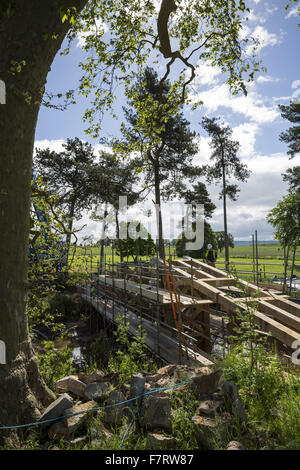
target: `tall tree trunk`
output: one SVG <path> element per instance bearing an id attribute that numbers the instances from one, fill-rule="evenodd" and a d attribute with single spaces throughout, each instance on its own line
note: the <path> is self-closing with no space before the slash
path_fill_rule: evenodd
<path id="1" fill-rule="evenodd" d="M 105 237 L 106 225 L 106 218 L 108 214 L 107 205 L 107 203 L 105 203 L 104 216 L 102 228 L 102 232 L 100 246 L 100 273 L 104 272 L 103 271 L 104 256 L 105 240 L 104 235 Z"/>
<path id="2" fill-rule="evenodd" d="M 159 171 L 160 171 L 158 159 L 156 159 L 154 165 L 154 170 L 155 192 L 156 215 L 157 224 L 157 227 L 158 237 L 157 241 L 158 245 L 158 249 L 160 258 L 165 258 L 165 253 L 163 235 L 162 217 L 161 212 L 161 205 L 160 182 L 160 176 Z"/>
<path id="3" fill-rule="evenodd" d="M 115 210 L 115 214 L 116 228 L 117 237 L 119 249 L 120 255 L 120 261 L 122 264 L 123 260 L 122 242 L 122 241 L 120 237 L 119 221 L 118 214 L 118 210 Z"/>
<path id="4" fill-rule="evenodd" d="M 286 292 L 287 273 L 288 268 L 289 254 L 290 246 L 288 245 L 284 247 L 284 273 L 283 288 L 283 292 Z"/>
<path id="5" fill-rule="evenodd" d="M 69 253 L 71 240 L 71 236 L 73 228 L 73 220 L 75 211 L 76 195 L 73 195 L 75 196 L 71 199 L 69 213 L 68 218 L 69 216 L 68 231 L 68 232 L 66 236 L 66 263 L 68 267 Z"/>
<path id="6" fill-rule="evenodd" d="M 61 22 L 57 9 L 57 5 L 84 7 L 86 0 L 66 0 L 62 1 L 42 0 L 21 0 L 16 3 L 16 10 L 10 18 L 2 16 L 0 20 L 0 77 L 6 84 L 6 104 L 0 106 L 0 257 L 1 261 L 0 280 L 0 339 L 6 344 L 6 365 L 0 364 L 0 425 L 17 425 L 39 417 L 39 407 L 47 405 L 54 396 L 46 387 L 40 376 L 30 340 L 27 321 L 26 302 L 26 289 L 29 240 L 29 215 L 31 191 L 30 187 L 33 149 L 36 124 L 41 100 L 40 93 L 44 88 L 50 67 L 68 29 L 68 24 Z M 8 72 L 12 65 L 12 61 L 19 63 L 24 60 L 26 65 L 14 75 Z M 33 97 L 32 104 L 26 104 L 24 94 L 27 90 Z M 57 34 L 56 39 L 49 38 L 53 33 Z M 0 438 L 4 435 L 0 430 Z"/>
<path id="7" fill-rule="evenodd" d="M 289 295 L 291 295 L 292 289 L 292 281 L 294 272 L 295 260 L 297 245 L 295 244 L 293 248 L 293 253 L 292 264 L 290 276 L 290 282 L 289 291 Z"/>

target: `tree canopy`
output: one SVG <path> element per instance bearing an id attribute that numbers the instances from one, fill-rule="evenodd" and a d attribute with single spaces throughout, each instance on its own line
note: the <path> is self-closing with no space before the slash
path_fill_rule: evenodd
<path id="1" fill-rule="evenodd" d="M 225 236 L 224 231 L 218 231 L 214 233 L 216 234 L 218 249 L 221 253 L 225 246 Z M 234 238 L 232 234 L 230 233 L 228 233 L 228 243 L 229 247 L 234 248 Z"/>
<path id="2" fill-rule="evenodd" d="M 279 139 L 284 142 L 288 144 L 289 151 L 287 152 L 291 159 L 296 156 L 300 151 L 300 101 L 291 101 L 289 105 L 279 105 L 281 112 L 281 116 L 286 119 L 290 122 L 296 124 L 292 126 L 286 131 L 281 133 Z"/>
<path id="3" fill-rule="evenodd" d="M 275 238 L 284 246 L 295 245 L 299 245 L 300 241 L 300 193 L 291 193 L 286 196 L 280 201 L 278 202 L 277 206 L 270 211 L 267 216 L 268 221 L 275 229 Z"/>
<path id="4" fill-rule="evenodd" d="M 122 240 L 122 244 L 117 247 L 117 254 L 120 255 L 121 259 L 126 259 L 126 257 L 133 257 L 135 263 L 139 257 L 145 256 L 150 257 L 156 253 L 156 246 L 152 238 L 150 233 L 148 233 L 145 227 L 138 221 L 131 221 L 126 223 L 122 221 L 120 225 L 120 229 L 123 233 L 125 231 L 128 237 Z M 134 229 L 134 233 L 132 233 L 132 226 Z M 117 232 L 117 236 L 119 235 Z"/>
<path id="5" fill-rule="evenodd" d="M 228 269 L 229 257 L 229 243 L 227 225 L 227 197 L 235 202 L 238 196 L 239 190 L 238 186 L 230 181 L 231 177 L 239 181 L 245 182 L 250 175 L 247 165 L 243 164 L 238 157 L 238 153 L 240 146 L 239 142 L 232 140 L 232 131 L 229 126 L 222 124 L 219 119 L 204 117 L 202 120 L 202 126 L 207 132 L 211 139 L 210 144 L 212 151 L 210 159 L 214 164 L 206 167 L 206 173 L 209 182 L 221 182 L 222 188 L 219 197 L 223 199 L 224 235 L 226 269 Z"/>

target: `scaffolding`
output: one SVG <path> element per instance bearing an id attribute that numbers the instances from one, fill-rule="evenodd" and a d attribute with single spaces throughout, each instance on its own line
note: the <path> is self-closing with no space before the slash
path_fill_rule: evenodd
<path id="1" fill-rule="evenodd" d="M 105 324 L 116 325 L 121 320 L 129 324 L 129 335 L 136 336 L 144 332 L 146 347 L 167 363 L 175 363 L 199 366 L 211 366 L 214 362 L 213 355 L 226 352 L 229 346 L 229 337 L 232 333 L 234 320 L 238 310 L 242 311 L 247 309 L 250 302 L 255 301 L 257 306 L 254 315 L 254 320 L 257 325 L 257 332 L 267 337 L 270 343 L 275 343 L 278 350 L 290 356 L 294 341 L 300 340 L 300 306 L 290 300 L 288 296 L 276 289 L 257 286 L 193 258 L 186 257 L 182 260 L 172 258 L 170 252 L 168 262 L 157 257 L 121 262 L 112 255 L 108 260 L 105 254 L 100 263 L 98 259 L 95 265 L 91 259 L 89 284 L 81 287 L 81 294 L 84 300 L 92 306 L 95 311 L 103 317 Z"/>

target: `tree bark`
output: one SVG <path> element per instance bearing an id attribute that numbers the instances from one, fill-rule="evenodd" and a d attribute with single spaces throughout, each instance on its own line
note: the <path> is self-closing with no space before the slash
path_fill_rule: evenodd
<path id="1" fill-rule="evenodd" d="M 69 215 L 68 232 L 66 236 L 66 264 L 68 267 L 69 253 L 71 240 L 71 236 L 73 227 L 73 220 L 75 211 L 76 197 L 76 196 L 75 193 L 71 200 L 70 206 Z"/>
<path id="2" fill-rule="evenodd" d="M 289 291 L 289 295 L 291 295 L 292 289 L 292 283 L 294 271 L 295 264 L 295 260 L 297 245 L 295 244 L 293 248 L 293 253 L 292 264 L 290 276 L 290 282 Z"/>
<path id="3" fill-rule="evenodd" d="M 16 425 L 36 419 L 39 415 L 39 410 L 53 399 L 53 394 L 48 390 L 40 376 L 37 362 L 31 345 L 27 322 L 26 301 L 26 288 L 29 242 L 29 231 L 30 187 L 35 130 L 41 99 L 40 91 L 44 89 L 47 75 L 69 27 L 67 22 L 62 23 L 57 10 L 57 5 L 68 7 L 76 6 L 81 10 L 88 0 L 21 0 L 16 3 L 16 9 L 12 17 L 1 16 L 0 21 L 0 78 L 6 83 L 6 104 L 0 106 L 0 257 L 1 261 L 0 282 L 0 338 L 6 344 L 6 365 L 0 364 L 0 425 Z M 20 63 L 23 59 L 26 63 L 21 72 L 9 73 L 13 61 Z M 33 96 L 32 104 L 26 104 L 24 94 L 27 90 Z M 44 36 L 57 34 L 55 39 Z M 5 434 L 0 430 L 0 439 Z"/>
<path id="4" fill-rule="evenodd" d="M 103 272 L 104 256 L 105 241 L 106 223 L 106 218 L 108 214 L 108 212 L 107 208 L 108 204 L 106 203 L 105 202 L 104 216 L 102 228 L 102 232 L 100 244 L 100 274 L 104 273 Z M 104 271 L 106 268 L 106 266 L 104 266 Z"/>
<path id="5" fill-rule="evenodd" d="M 120 262 L 123 263 L 123 256 L 122 245 L 122 241 L 120 237 L 119 220 L 118 215 L 118 211 L 116 208 L 115 213 L 116 228 L 118 244 L 119 248 L 120 256 Z"/>
<path id="6" fill-rule="evenodd" d="M 229 269 L 229 248 L 228 239 L 227 218 L 227 214 L 226 193 L 226 185 L 225 168 L 224 159 L 222 154 L 222 169 L 223 189 L 223 205 L 224 225 L 224 237 L 225 257 L 225 268 L 227 272 Z"/>
<path id="7" fill-rule="evenodd" d="M 287 276 L 288 265 L 289 259 L 289 255 L 290 245 L 288 245 L 284 247 L 284 275 L 283 288 L 283 292 L 285 293 L 287 289 L 286 290 Z"/>
<path id="8" fill-rule="evenodd" d="M 157 157 L 154 164 L 154 171 L 155 193 L 156 214 L 157 224 L 158 237 L 157 241 L 158 245 L 158 250 L 160 258 L 165 258 L 165 253 L 163 235 L 162 219 L 161 210 L 161 205 L 160 184 L 159 163 Z"/>

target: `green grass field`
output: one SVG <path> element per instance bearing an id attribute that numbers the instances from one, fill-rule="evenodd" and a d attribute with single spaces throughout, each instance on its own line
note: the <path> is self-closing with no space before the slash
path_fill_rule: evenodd
<path id="1" fill-rule="evenodd" d="M 258 256 L 259 264 L 258 269 L 260 273 L 262 280 L 271 278 L 276 274 L 278 277 L 283 276 L 284 270 L 284 253 L 282 248 L 278 245 L 271 245 L 268 244 L 264 245 L 258 245 Z M 252 246 L 239 246 L 230 249 L 230 262 L 233 263 L 230 267 L 235 268 L 238 274 L 247 277 L 251 277 L 253 269 L 253 265 L 242 264 L 245 263 L 253 263 L 253 259 Z M 294 273 L 295 275 L 300 276 L 300 249 L 298 248 L 296 254 L 296 258 Z M 224 261 L 224 249 L 223 252 L 219 254 L 218 261 Z M 289 253 L 289 263 L 292 263 L 292 252 Z M 224 268 L 224 264 L 216 264 L 220 269 Z M 290 275 L 290 265 L 287 273 Z M 243 272 L 238 272 L 239 271 L 245 271 Z"/>
<path id="2" fill-rule="evenodd" d="M 282 247 L 277 245 L 264 244 L 266 245 L 258 245 L 258 258 L 266 260 L 284 260 L 284 253 Z M 238 246 L 234 248 L 230 248 L 230 258 L 245 258 L 252 259 L 252 245 L 248 246 Z M 300 248 L 297 249 L 296 255 L 296 259 L 300 262 Z M 224 254 L 224 249 L 219 255 L 220 259 Z M 292 253 L 290 253 L 289 258 L 292 259 Z"/>
<path id="3" fill-rule="evenodd" d="M 283 275 L 284 270 L 283 261 L 283 249 L 277 245 L 258 245 L 259 269 L 260 275 L 262 280 L 271 279 L 275 274 L 279 277 Z M 253 270 L 253 266 L 245 263 L 252 263 L 252 246 L 247 247 L 236 247 L 230 250 L 230 255 L 231 269 L 235 269 L 238 275 L 251 280 Z M 79 267 L 84 269 L 88 272 L 96 272 L 100 261 L 100 247 L 77 247 L 72 266 L 72 270 L 77 271 Z M 116 254 L 116 250 L 112 251 L 111 247 L 105 247 L 105 257 L 106 269 L 110 269 L 112 264 L 120 262 L 120 257 Z M 296 257 L 296 266 L 294 272 L 295 275 L 300 276 L 300 249 L 297 250 Z M 218 264 L 224 261 L 224 249 L 223 252 L 219 253 L 217 267 L 223 269 L 225 264 Z M 166 248 L 166 258 L 171 254 L 174 259 L 175 256 L 175 248 Z M 124 261 L 133 262 L 133 257 L 126 257 Z M 73 252 L 71 249 L 70 260 L 72 257 Z M 290 264 L 292 257 L 292 253 L 290 253 Z M 146 257 L 141 257 L 141 259 L 146 259 Z M 290 274 L 290 268 L 287 273 Z"/>

